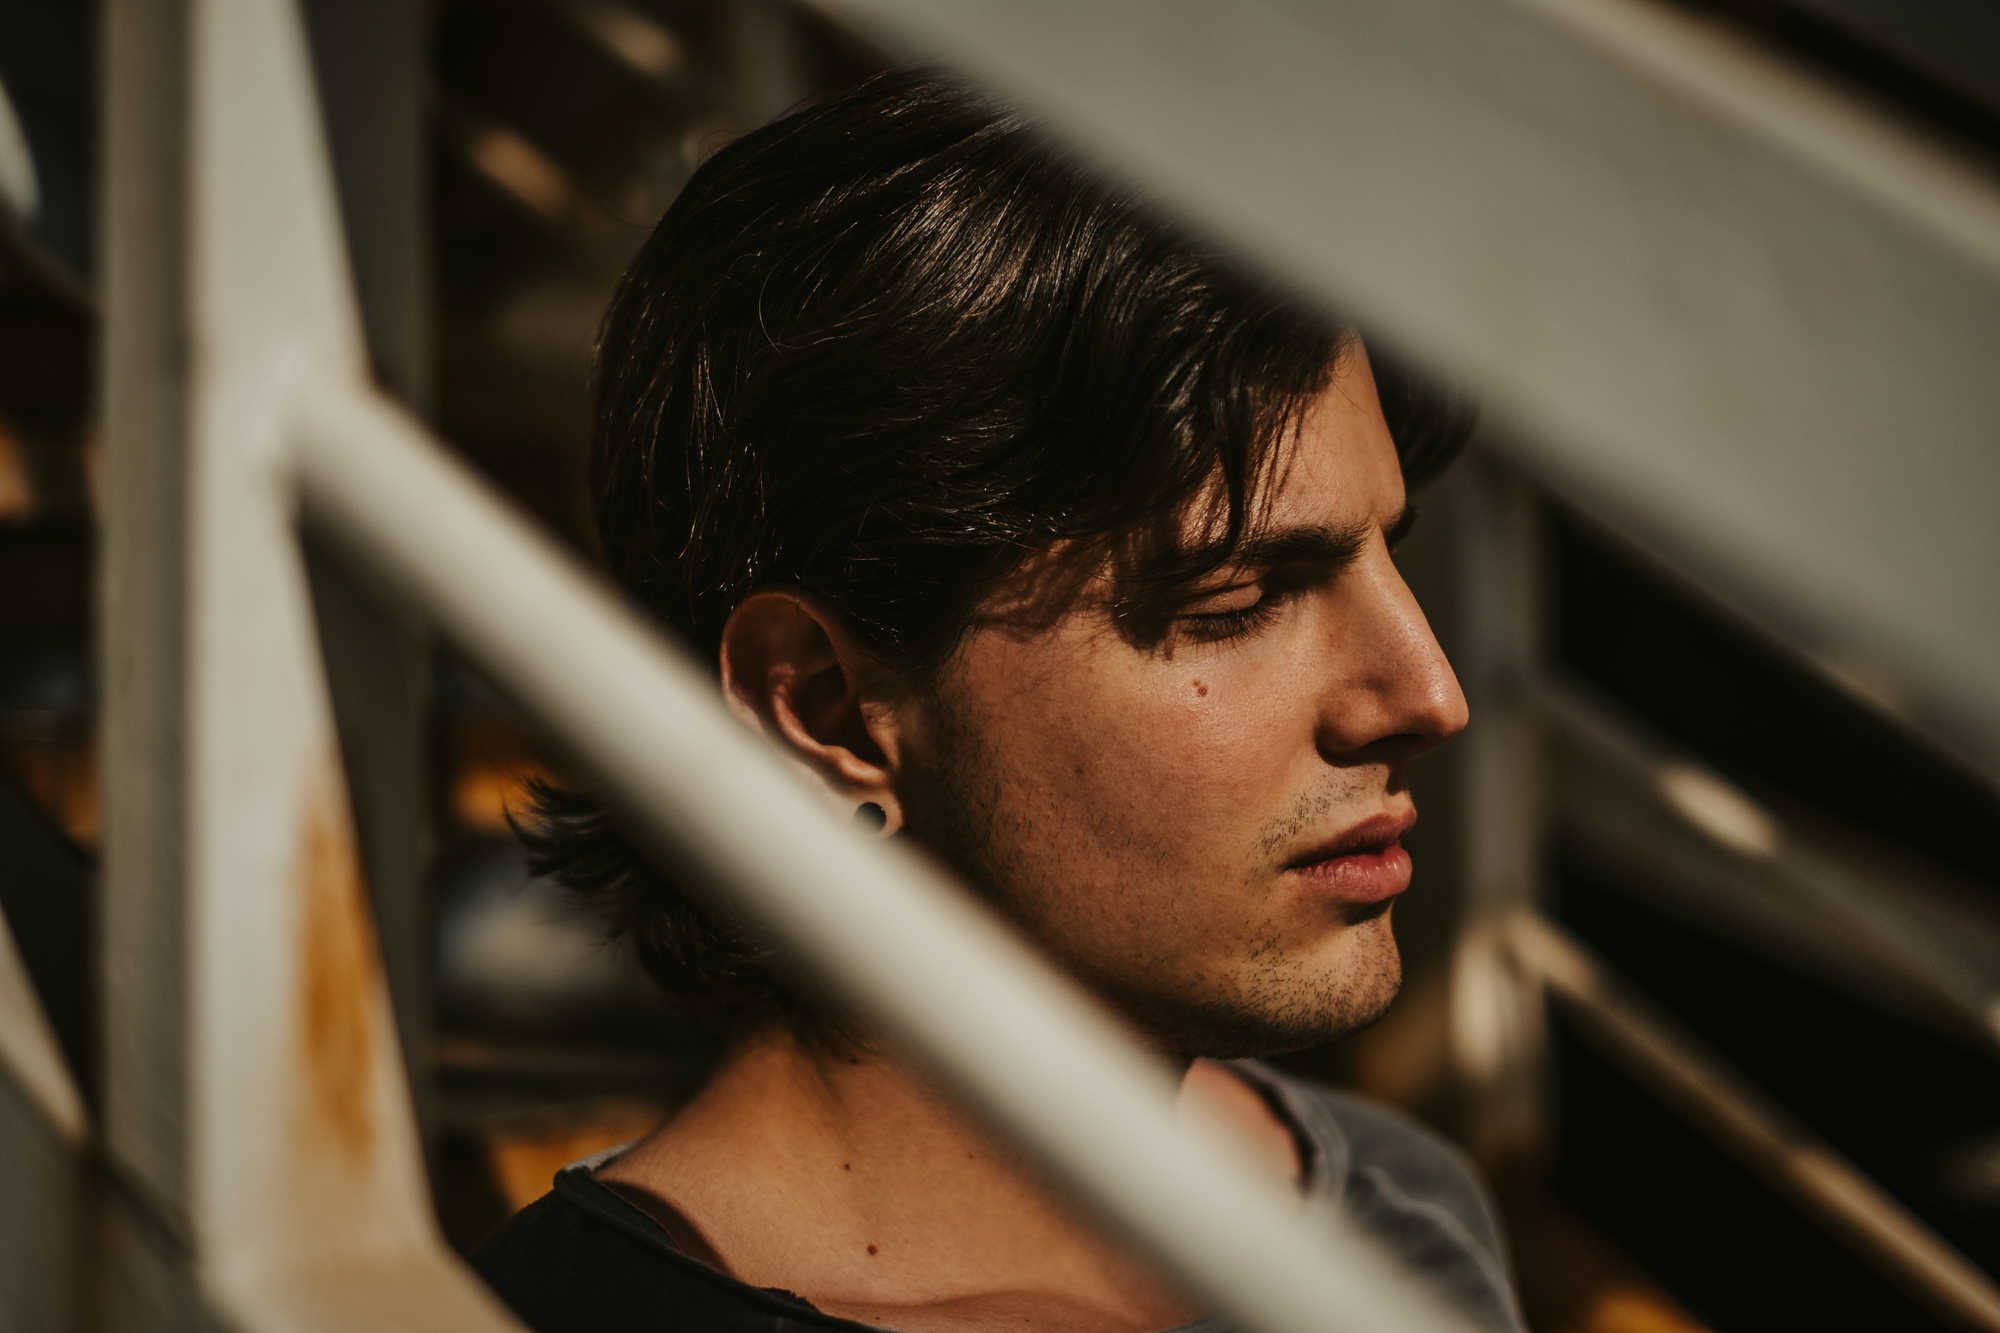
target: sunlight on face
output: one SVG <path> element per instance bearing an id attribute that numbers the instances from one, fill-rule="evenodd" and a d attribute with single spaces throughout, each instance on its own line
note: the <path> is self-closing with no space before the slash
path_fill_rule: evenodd
<path id="1" fill-rule="evenodd" d="M 1410 860 L 1397 842 L 1416 814 L 1404 776 L 1409 760 L 1461 730 L 1467 717 L 1458 685 L 1390 556 L 1389 540 L 1406 516 L 1402 477 L 1365 357 L 1356 347 L 1306 414 L 1244 561 L 1217 571 L 1173 604 L 1143 643 L 1116 631 L 1113 581 L 1100 575 L 1055 619 L 1032 630 L 977 628 L 940 679 L 914 726 L 904 799 L 911 833 L 980 887 L 1157 1046 L 1189 1055 L 1269 1054 L 1325 1041 L 1379 1018 L 1401 983 L 1389 907 L 1409 882 Z"/>

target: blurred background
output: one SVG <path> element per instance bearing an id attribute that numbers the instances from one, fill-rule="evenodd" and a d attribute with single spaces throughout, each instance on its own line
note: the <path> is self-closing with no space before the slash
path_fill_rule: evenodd
<path id="1" fill-rule="evenodd" d="M 1499 1021 L 1509 982 L 1480 990 L 1481 928 L 1496 872 L 1590 948 L 1657 1012 L 1988 1274 L 2000 1275 L 2000 804 L 1991 782 L 1926 738 L 1878 681 L 1799 651 L 1535 470 L 1533 442 L 1495 423 L 1460 469 L 1421 500 L 1428 516 L 1399 558 L 1475 699 L 1475 730 L 1418 773 L 1417 888 L 1396 910 L 1408 984 L 1390 1018 L 1365 1036 L 1285 1062 L 1405 1107 L 1463 1141 L 1486 1165 L 1509 1219 L 1532 1324 L 1539 1330 L 1948 1328 L 1926 1301 L 1613 1052 L 1560 1002 Z M 891 57 L 818 11 L 769 0 L 321 0 L 305 6 L 379 375 L 472 464 L 584 556 L 593 556 L 585 477 L 595 325 L 622 269 L 703 155 L 776 114 L 864 79 Z M 400 816 L 428 868 L 407 904 L 377 903 L 441 1219 L 454 1245 L 470 1248 L 574 1158 L 645 1132 L 702 1081 L 717 1040 L 653 995 L 628 953 L 525 867 L 508 825 L 529 780 L 565 772 L 530 722 L 444 646 L 419 640 L 417 781 Z M 93 277 L 96 15 L 88 2 L 0 0 L 0 902 L 79 1080 L 93 1086 L 92 888 L 97 826 L 93 593 L 98 455 Z M 1982 0 L 1719 0 L 1687 6 L 1744 49 L 1778 57 L 1991 171 L 2000 163 L 2000 8 Z M 348 595 L 327 571 L 326 603 Z"/>

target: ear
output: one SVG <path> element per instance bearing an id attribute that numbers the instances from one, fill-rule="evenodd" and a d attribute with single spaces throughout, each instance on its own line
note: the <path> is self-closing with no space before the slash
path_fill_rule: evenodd
<path id="1" fill-rule="evenodd" d="M 729 616 L 720 641 L 720 667 L 725 700 L 733 712 L 768 735 L 844 807 L 854 811 L 866 804 L 878 805 L 886 816 L 886 831 L 892 833 L 903 823 L 895 791 L 897 745 L 894 712 L 877 692 L 888 676 L 856 646 L 830 608 L 798 590 L 773 588 L 755 591 Z"/>

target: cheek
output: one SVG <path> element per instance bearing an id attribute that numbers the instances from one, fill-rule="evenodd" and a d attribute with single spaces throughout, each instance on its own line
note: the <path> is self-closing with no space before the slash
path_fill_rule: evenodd
<path id="1" fill-rule="evenodd" d="M 1299 761 L 1313 755 L 1312 713 L 1301 692 L 1304 674 L 1288 656 L 1274 653 L 1260 658 L 1221 658 L 1165 671 L 1166 679 L 1154 684 L 1150 699 L 1153 727 L 1175 754 L 1187 787 L 1204 793 L 1212 805 L 1228 806 L 1232 795 L 1259 796 L 1294 785 Z"/>
<path id="2" fill-rule="evenodd" d="M 1058 693 L 1063 703 L 1045 735 L 1065 752 L 1049 766 L 1054 780 L 1076 784 L 1072 797 L 1094 812 L 1099 835 L 1128 849 L 1137 842 L 1168 852 L 1184 865 L 1242 860 L 1256 833 L 1300 783 L 1299 763 L 1313 756 L 1311 711 L 1300 707 L 1294 672 L 1282 659 L 1251 663 L 1214 656 L 1200 663 L 1185 654 L 1181 663 L 1140 662 L 1118 672 L 1082 671 L 1064 679 Z"/>
<path id="3" fill-rule="evenodd" d="M 1312 784 L 1316 755 L 1309 644 L 1298 636 L 1271 635 L 1240 650 L 1181 653 L 1174 662 L 1141 656 L 1115 640 L 1083 639 L 1062 646 L 989 640 L 967 659 L 964 721 L 986 738 L 987 777 L 1019 840 L 1013 856 L 1063 866 L 1056 878 L 1070 884 L 1126 882 L 1136 867 L 1181 869 L 1154 883 L 1171 894 L 1184 874 L 1190 883 L 1239 878 L 1255 858 L 1262 830 Z"/>

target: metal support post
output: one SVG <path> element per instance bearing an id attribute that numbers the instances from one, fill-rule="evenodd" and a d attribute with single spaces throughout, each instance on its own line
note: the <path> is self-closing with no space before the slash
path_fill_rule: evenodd
<path id="1" fill-rule="evenodd" d="M 346 570 L 307 551 L 316 619 L 391 1001 L 422 1138 L 429 1143 L 435 1130 L 430 973 L 434 928 L 427 886 L 432 834 L 425 723 L 430 683 L 430 646 L 423 622 L 392 596 L 357 583 Z M 425 59 L 433 6 L 426 0 L 304 0 L 304 13 L 369 360 L 378 382 L 420 417 L 430 416 L 435 390 L 425 122 L 428 78 Z"/>
<path id="2" fill-rule="evenodd" d="M 186 682 L 187 386 L 192 350 L 185 318 L 188 277 L 188 5 L 174 0 L 111 0 L 102 13 L 104 136 L 99 276 L 103 337 L 104 515 L 99 590 L 102 808 L 100 941 L 97 968 L 102 1049 L 100 1150 L 108 1172 L 122 1182 L 105 1217 L 106 1326 L 116 1330 L 197 1328 L 202 1320 L 188 1264 L 188 1102 Z"/>
<path id="3" fill-rule="evenodd" d="M 1542 808 L 1535 718 L 1525 688 L 1536 666 L 1539 628 L 1539 580 L 1535 502 L 1527 482 L 1492 454 L 1480 449 L 1439 487 L 1440 516 L 1450 530 L 1456 557 L 1456 664 L 1473 719 L 1459 743 L 1459 867 L 1463 914 L 1451 981 L 1450 1046 L 1468 1142 L 1490 1164 L 1537 1145 L 1542 1135 L 1542 1086 L 1546 1038 L 1538 984 L 1516 966 L 1505 939 L 1506 923 L 1539 898 Z"/>
<path id="4" fill-rule="evenodd" d="M 1383 1328 L 1444 1333 L 1462 1323 L 1337 1214 L 1298 1219 L 1295 1197 L 1254 1174 L 1233 1145 L 1178 1117 L 1167 1070 L 1126 1041 L 1110 1019 L 992 914 L 907 848 L 864 839 L 792 776 L 768 745 L 728 714 L 707 671 L 673 647 L 428 443 L 409 419 L 333 380 L 312 386 L 295 419 L 306 517 L 360 561 L 408 590 L 455 643 L 605 776 L 654 855 L 695 868 L 858 1007 L 1193 1293 L 1264 1333 Z"/>
<path id="5" fill-rule="evenodd" d="M 243 1329 L 508 1328 L 512 1322 L 437 1237 L 364 883 L 292 506 L 283 413 L 303 373 L 368 378 L 302 30 L 293 6 L 273 0 L 121 0 L 110 15 L 113 180 L 107 307 L 112 537 L 106 599 L 111 788 L 107 791 L 108 1156 L 165 1248 L 154 1268 L 198 1289 L 198 1301 L 165 1300 L 164 1320 L 135 1305 L 121 1326 L 222 1319 Z"/>

